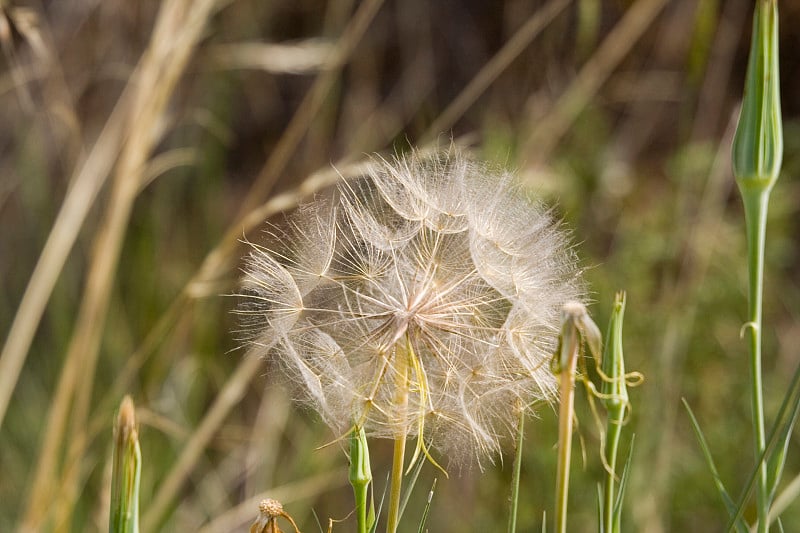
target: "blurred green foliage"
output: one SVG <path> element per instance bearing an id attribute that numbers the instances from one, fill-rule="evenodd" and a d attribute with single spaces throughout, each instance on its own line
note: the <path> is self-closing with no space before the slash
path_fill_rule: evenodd
<path id="1" fill-rule="evenodd" d="M 719 531 L 727 519 L 679 401 L 686 397 L 699 419 L 730 492 L 736 494 L 752 464 L 747 349 L 738 332 L 746 316 L 747 275 L 743 215 L 730 170 L 731 122 L 743 83 L 748 47 L 750 4 L 741 0 L 669 1 L 643 35 L 636 39 L 542 165 L 528 140 L 597 49 L 585 44 L 575 53 L 577 35 L 602 42 L 625 16 L 630 3 L 606 0 L 596 10 L 568 5 L 439 139 L 442 144 L 466 135 L 479 154 L 518 170 L 534 194 L 544 196 L 572 228 L 595 304 L 590 309 L 597 323 L 607 323 L 611 297 L 619 288 L 628 292 L 624 342 L 627 368 L 643 372 L 646 383 L 630 392 L 633 407 L 627 432 L 637 434 L 623 522 L 631 531 Z M 104 530 L 113 414 L 120 399 L 109 388 L 236 218 L 252 184 L 319 72 L 279 73 L 221 63 L 213 53 L 219 44 L 338 38 L 358 3 L 347 1 L 242 1 L 226 3 L 208 22 L 206 31 L 168 106 L 156 155 L 178 148 L 194 148 L 193 164 L 166 171 L 138 195 L 126 233 L 102 340 L 87 452 L 80 465 L 79 496 L 68 528 L 78 531 Z M 98 136 L 153 30 L 158 4 L 113 1 L 2 6 L 10 32 L 0 34 L 5 53 L 0 62 L 0 311 L 0 336 L 4 339 L 69 184 L 69 175 Z M 293 189 L 315 171 L 376 151 L 386 154 L 419 142 L 434 119 L 543 2 L 409 2 L 386 2 L 372 21 L 274 185 L 274 193 Z M 226 273 L 185 301 L 124 390 L 136 399 L 142 455 L 141 508 L 144 515 L 161 483 L 242 357 L 232 315 L 240 249 L 228 253 Z M 190 471 L 163 526 L 164 531 L 196 530 L 252 496 L 346 466 L 342 443 L 317 448 L 336 439 L 311 414 L 296 410 L 266 363 Z M 11 530 L 24 512 L 47 416 L 68 343 L 110 192 L 101 190 L 54 289 L 0 431 L 0 531 Z M 764 364 L 768 421 L 796 364 L 800 330 L 800 257 L 798 250 L 800 147 L 800 6 L 786 1 L 781 8 L 785 148 L 784 175 L 776 187 L 768 226 L 764 320 Z M 510 454 L 485 470 L 453 468 L 449 479 L 439 481 L 428 522 L 431 531 L 500 531 L 506 523 L 512 464 Z M 555 410 L 544 407 L 527 423 L 517 530 L 538 530 L 544 512 L 553 509 L 557 430 Z M 582 390 L 578 390 L 579 432 L 588 457 L 584 468 L 576 455 L 571 481 L 570 526 L 576 531 L 595 530 L 595 481 L 602 477 L 598 438 Z M 354 507 L 345 472 L 340 482 L 310 480 L 310 489 L 283 503 L 304 531 L 316 531 L 312 508 L 320 518 L 344 519 Z M 370 448 L 376 495 L 382 492 L 392 452 L 388 441 Z M 428 494 L 422 488 L 411 497 L 406 525 L 418 524 Z M 786 471 L 788 481 L 800 470 L 798 436 L 793 436 Z M 800 523 L 800 504 L 787 510 L 784 524 Z M 436 469 L 425 468 L 417 486 L 430 488 Z M 253 521 L 255 505 L 237 527 Z M 353 530 L 353 518 L 333 531 Z M 579 20 L 579 12 L 589 13 L 597 20 Z"/>

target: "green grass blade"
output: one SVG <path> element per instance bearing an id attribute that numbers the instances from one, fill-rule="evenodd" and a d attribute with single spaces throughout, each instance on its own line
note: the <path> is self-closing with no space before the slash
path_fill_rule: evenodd
<path id="1" fill-rule="evenodd" d="M 596 486 L 596 494 L 597 498 L 596 503 L 597 520 L 598 528 L 599 533 L 605 533 L 605 526 L 603 518 L 603 490 L 599 482 Z"/>
<path id="2" fill-rule="evenodd" d="M 320 532 L 321 533 L 325 533 L 325 531 L 322 526 L 318 516 L 315 510 L 312 507 L 311 512 L 313 517 Z"/>
<path id="3" fill-rule="evenodd" d="M 520 409 L 518 424 L 518 430 L 514 466 L 512 481 L 511 507 L 509 515 L 508 533 L 515 533 L 516 529 L 518 505 L 519 493 L 519 486 L 521 470 L 522 457 L 524 433 L 524 429 L 525 409 Z"/>
<path id="4" fill-rule="evenodd" d="M 418 533 L 423 533 L 424 529 L 429 513 L 433 496 L 434 494 L 437 480 L 435 478 L 431 487 L 426 504 L 424 508 L 418 530 Z"/>
<path id="5" fill-rule="evenodd" d="M 797 411 L 800 407 L 800 365 L 798 365 L 785 396 L 773 427 L 770 432 L 766 447 L 753 469 L 740 497 L 737 514 L 733 516 L 725 531 L 731 531 L 735 520 L 740 520 L 745 503 L 754 490 L 760 467 L 766 457 L 770 457 L 771 451 L 780 445 L 782 449 L 788 446 L 788 441 L 790 437 L 798 415 Z M 773 469 L 774 476 L 770 489 L 770 494 L 774 497 L 775 490 L 780 480 L 780 473 Z M 768 460 L 769 464 L 780 460 Z M 773 464 L 772 468 L 777 469 L 779 465 Z"/>
<path id="6" fill-rule="evenodd" d="M 734 517 L 739 516 L 739 518 L 735 520 L 736 530 L 741 533 L 748 533 L 748 528 L 740 516 L 740 509 L 736 508 L 725 487 L 720 477 L 714 461 L 709 447 L 697 420 L 687 401 L 683 398 L 682 401 L 689 415 L 693 429 L 696 435 L 709 468 L 712 474 L 714 481 L 716 487 L 730 516 Z"/>
<path id="7" fill-rule="evenodd" d="M 782 474 L 790 439 L 800 413 L 800 364 L 793 377 L 776 421 L 776 427 L 771 433 L 767 449 L 775 437 L 774 451 L 769 453 L 767 465 L 767 469 L 769 488 L 769 502 L 773 501 Z"/>
<path id="8" fill-rule="evenodd" d="M 631 439 L 631 441 L 620 481 L 617 495 L 615 501 L 613 512 L 613 531 L 608 533 L 618 533 L 621 529 L 621 519 L 623 503 L 629 477 L 635 443 L 635 434 Z"/>
<path id="9" fill-rule="evenodd" d="M 398 518 L 398 522 L 402 518 L 412 492 L 417 481 L 423 465 L 426 462 L 420 459 L 415 466 L 411 474 L 403 495 L 401 501 Z"/>
<path id="10" fill-rule="evenodd" d="M 376 518 L 373 522 L 369 530 L 369 533 L 376 533 L 377 529 L 378 523 L 377 517 L 379 517 L 382 511 L 382 509 L 388 490 L 390 480 L 387 472 L 387 476 L 383 491 L 378 506 L 376 513 Z"/>

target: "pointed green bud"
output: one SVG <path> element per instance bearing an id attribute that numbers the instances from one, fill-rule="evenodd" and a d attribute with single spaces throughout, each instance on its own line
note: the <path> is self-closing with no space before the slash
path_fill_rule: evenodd
<path id="1" fill-rule="evenodd" d="M 357 526 L 358 533 L 366 533 L 371 530 L 375 524 L 375 516 L 374 503 L 370 500 L 369 486 L 372 480 L 368 445 L 364 428 L 356 425 L 351 431 L 350 438 L 350 457 L 349 480 L 353 488 L 356 508 Z"/>
<path id="2" fill-rule="evenodd" d="M 751 193 L 766 193 L 772 188 L 778 176 L 782 162 L 783 142 L 779 82 L 778 43 L 778 23 L 777 0 L 757 0 L 753 23 L 753 32 L 745 85 L 745 90 L 738 124 L 733 143 L 733 171 L 742 194 L 749 197 Z"/>
<path id="3" fill-rule="evenodd" d="M 367 486 L 372 480 L 370 463 L 368 447 L 365 432 L 362 426 L 352 430 L 350 440 L 350 459 L 349 480 L 351 484 Z"/>
<path id="4" fill-rule="evenodd" d="M 621 423 L 624 416 L 624 411 L 629 402 L 627 388 L 622 343 L 622 335 L 625 306 L 625 293 L 621 292 L 616 295 L 611 317 L 609 322 L 602 364 L 602 371 L 606 378 L 603 381 L 601 391 L 604 397 L 603 403 L 611 418 L 615 419 L 616 423 Z"/>
<path id="5" fill-rule="evenodd" d="M 139 490 L 141 470 L 141 456 L 136 425 L 134 405 L 130 397 L 126 395 L 121 404 L 114 430 L 114 445 L 112 463 L 112 477 L 111 500 L 109 523 L 109 532 L 114 533 L 138 533 L 139 503 Z"/>

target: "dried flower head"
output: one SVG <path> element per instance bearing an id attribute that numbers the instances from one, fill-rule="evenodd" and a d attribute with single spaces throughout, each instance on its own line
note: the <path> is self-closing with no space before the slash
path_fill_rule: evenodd
<path id="1" fill-rule="evenodd" d="M 583 295 L 575 260 L 566 236 L 543 207 L 526 196 L 509 173 L 491 170 L 454 149 L 429 156 L 414 154 L 390 163 L 380 159 L 368 176 L 342 184 L 332 200 L 320 199 L 295 211 L 282 228 L 271 228 L 268 246 L 253 246 L 245 269 L 242 313 L 245 338 L 257 353 L 279 360 L 284 373 L 297 385 L 301 401 L 313 407 L 341 435 L 355 425 L 378 437 L 418 436 L 418 453 L 428 441 L 451 459 L 497 453 L 503 436 L 513 435 L 519 406 L 553 397 L 557 385 L 547 365 L 556 346 L 561 305 Z"/>
<path id="2" fill-rule="evenodd" d="M 283 506 L 278 500 L 270 499 L 263 499 L 259 505 L 259 515 L 250 527 L 250 533 L 283 533 L 278 524 L 278 518 L 283 518 L 293 526 L 295 533 L 299 533 L 299 529 L 291 516 L 285 512 Z"/>

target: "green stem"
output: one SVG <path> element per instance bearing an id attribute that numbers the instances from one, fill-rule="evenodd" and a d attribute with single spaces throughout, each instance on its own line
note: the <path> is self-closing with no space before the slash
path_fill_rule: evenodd
<path id="1" fill-rule="evenodd" d="M 621 512 L 618 504 L 619 497 L 616 493 L 616 466 L 619 442 L 627 410 L 629 406 L 622 341 L 622 334 L 625 305 L 625 292 L 616 294 L 612 315 L 609 323 L 602 363 L 603 383 L 601 389 L 603 396 L 603 403 L 607 412 L 606 432 L 604 450 L 604 465 L 606 469 L 604 483 L 602 508 L 603 533 L 619 533 Z"/>
<path id="2" fill-rule="evenodd" d="M 746 328 L 749 332 L 749 342 L 751 361 L 751 380 L 752 392 L 751 405 L 753 416 L 755 455 L 757 460 L 762 456 L 766 447 L 761 356 L 763 278 L 766 224 L 768 206 L 769 190 L 758 193 L 743 194 L 747 230 L 748 252 L 749 286 L 748 321 Z M 756 490 L 758 521 L 758 533 L 768 532 L 768 521 L 769 501 L 767 477 L 767 471 L 763 462 L 759 466 Z"/>
<path id="3" fill-rule="evenodd" d="M 614 502 L 615 504 L 616 461 L 617 457 L 619 440 L 622 428 L 622 416 L 618 417 L 612 417 L 609 413 L 609 421 L 607 425 L 607 430 L 605 453 L 605 457 L 607 469 L 605 477 L 603 495 L 603 518 L 604 526 L 603 531 L 606 533 L 617 533 L 617 528 L 615 524 Z"/>
<path id="4" fill-rule="evenodd" d="M 574 327 L 568 330 L 573 337 L 569 339 L 562 339 L 562 346 L 570 346 L 566 366 L 562 366 L 560 374 L 560 381 L 559 443 L 556 488 L 556 533 L 566 533 L 567 512 L 571 450 L 574 409 L 574 388 L 579 342 L 577 338 L 578 334 Z"/>
<path id="5" fill-rule="evenodd" d="M 351 434 L 350 451 L 350 466 L 349 479 L 354 491 L 358 529 L 358 533 L 366 533 L 371 524 L 369 519 L 374 519 L 374 512 L 368 513 L 369 486 L 372 480 L 369 456 L 366 438 L 363 427 L 354 427 Z"/>
<path id="6" fill-rule="evenodd" d="M 508 533 L 515 533 L 516 529 L 519 491 L 519 485 L 521 470 L 524 429 L 525 409 L 520 407 L 518 426 L 518 430 L 515 459 L 512 480 L 511 506 L 508 529 Z"/>

